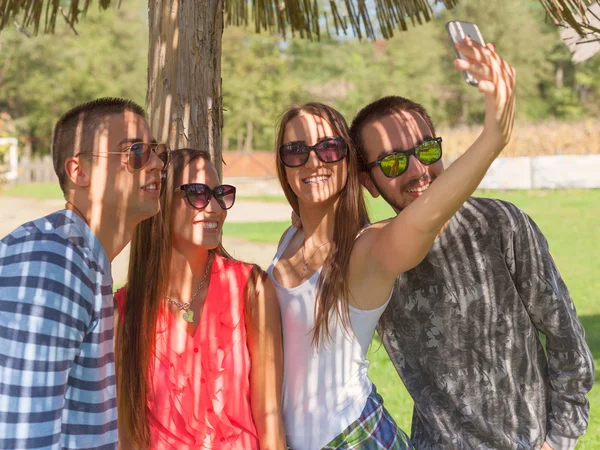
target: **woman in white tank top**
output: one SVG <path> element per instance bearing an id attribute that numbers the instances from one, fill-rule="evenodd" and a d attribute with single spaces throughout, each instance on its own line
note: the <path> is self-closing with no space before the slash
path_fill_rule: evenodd
<path id="1" fill-rule="evenodd" d="M 399 429 L 384 408 L 381 399 L 367 375 L 366 353 L 379 319 L 388 302 L 397 276 L 417 265 L 424 258 L 442 227 L 475 189 L 491 163 L 502 149 L 484 147 L 483 141 L 478 141 L 448 169 L 416 200 L 393 219 L 370 226 L 361 188 L 358 155 L 350 141 L 346 122 L 337 111 L 317 102 L 289 109 L 282 117 L 278 132 L 277 170 L 285 195 L 302 222 L 302 229 L 291 227 L 284 235 L 268 272 L 274 281 L 281 310 L 284 352 L 283 412 L 288 444 L 292 450 L 341 449 L 412 449 L 406 434 Z M 422 129 L 423 133 L 434 134 L 429 129 Z"/>

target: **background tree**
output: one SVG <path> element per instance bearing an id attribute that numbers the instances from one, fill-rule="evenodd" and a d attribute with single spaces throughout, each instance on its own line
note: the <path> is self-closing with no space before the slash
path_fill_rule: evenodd
<path id="1" fill-rule="evenodd" d="M 221 54 L 222 36 L 225 19 L 232 24 L 247 24 L 251 15 L 257 31 L 261 29 L 277 30 L 285 35 L 288 30 L 292 34 L 319 38 L 321 28 L 319 2 L 265 0 L 254 2 L 251 12 L 247 0 L 230 0 L 224 4 L 222 0 L 183 1 L 173 0 L 149 0 L 149 28 L 148 87 L 147 102 L 152 130 L 158 140 L 167 142 L 173 147 L 191 147 L 208 149 L 213 157 L 219 172 L 221 168 L 221 130 L 223 123 L 221 80 Z M 371 18 L 377 15 L 379 28 L 387 38 L 395 27 L 406 28 L 407 16 L 420 21 L 428 21 L 433 13 L 427 0 L 406 0 L 376 1 L 377 10 L 369 11 L 362 0 L 345 2 L 348 7 L 345 15 L 340 14 L 336 2 L 330 2 L 330 13 L 336 29 L 351 30 L 358 36 L 376 37 Z M 77 22 L 80 14 L 89 8 L 93 1 L 83 0 L 60 1 L 2 0 L 0 6 L 3 15 L 0 21 L 0 27 L 6 26 L 11 18 L 23 15 L 23 26 L 32 26 L 34 33 L 38 33 L 45 10 L 44 32 L 50 32 L 54 30 L 59 11 L 72 27 Z M 110 5 L 111 0 L 98 0 L 98 5 L 105 10 Z M 451 8 L 457 0 L 435 0 Z"/>
<path id="2" fill-rule="evenodd" d="M 65 23 L 56 28 L 56 35 L 42 35 L 35 38 L 29 38 L 15 28 L 4 30 L 0 36 L 0 111 L 6 111 L 14 118 L 20 134 L 30 139 L 33 151 L 47 152 L 49 139 L 53 124 L 67 110 L 80 102 L 102 96 L 125 96 L 143 104 L 146 91 L 145 75 L 147 62 L 147 28 L 143 11 L 139 6 L 141 2 L 136 0 L 139 8 L 110 9 L 101 14 L 89 14 L 84 28 L 78 37 Z"/>
<path id="3" fill-rule="evenodd" d="M 223 54 L 222 58 L 224 123 L 223 136 L 223 145 L 224 149 L 250 150 L 257 149 L 266 150 L 272 147 L 274 140 L 274 122 L 276 115 L 292 102 L 298 101 L 302 87 L 301 79 L 290 70 L 289 47 L 275 36 L 265 33 L 259 34 L 237 27 L 229 27 L 223 35 Z"/>
<path id="4" fill-rule="evenodd" d="M 405 13 L 431 21 L 412 28 L 408 19 L 406 32 L 393 34 L 376 20 L 366 23 L 359 8 L 355 11 L 361 22 L 346 20 L 347 37 L 343 35 L 343 21 L 333 18 L 330 4 L 311 1 L 309 9 L 287 1 L 285 10 L 273 9 L 274 3 L 255 2 L 254 25 L 263 29 L 269 18 L 272 30 L 279 31 L 285 25 L 286 34 L 314 38 L 281 40 L 280 33 L 255 33 L 255 27 L 243 28 L 231 26 L 220 32 L 223 24 L 252 15 L 242 0 L 231 0 L 223 4 L 197 1 L 181 2 L 170 0 L 126 0 L 118 11 L 114 7 L 100 13 L 111 1 L 59 1 L 55 2 L 0 0 L 1 24 L 11 17 L 29 33 L 55 30 L 56 36 L 44 35 L 31 39 L 11 25 L 0 34 L 0 109 L 15 118 L 21 134 L 33 137 L 34 151 L 46 152 L 52 123 L 71 105 L 103 95 L 120 95 L 142 102 L 146 92 L 153 128 L 158 139 L 169 140 L 172 146 L 199 146 L 219 154 L 221 142 L 229 149 L 272 149 L 275 119 L 288 104 L 315 99 L 330 103 L 351 118 L 360 106 L 382 95 L 403 94 L 420 100 L 431 112 L 435 121 L 443 125 L 480 122 L 483 112 L 475 90 L 467 86 L 452 65 L 452 50 L 442 24 L 453 17 L 480 23 L 487 40 L 495 42 L 519 73 L 519 121 L 538 120 L 550 117 L 573 119 L 598 111 L 600 83 L 597 58 L 574 67 L 553 25 L 544 23 L 544 10 L 538 0 L 492 2 L 470 0 L 449 11 L 441 6 L 428 10 L 425 1 L 404 1 Z M 88 6 L 85 26 L 77 24 L 80 9 Z M 358 29 L 363 38 L 386 35 L 388 40 L 355 39 Z M 55 4 L 64 6 L 65 21 L 58 9 L 55 18 L 51 15 Z M 318 6 L 321 20 L 308 22 Z M 214 15 L 218 20 L 207 23 L 192 19 L 200 15 L 206 21 Z M 377 9 L 370 8 L 368 17 L 377 17 Z M 403 25 L 396 15 L 394 31 Z M 559 71 L 562 75 L 560 87 L 557 83 Z M 342 36 L 335 36 L 336 25 Z"/>
<path id="5" fill-rule="evenodd" d="M 230 24 L 248 24 L 251 16 L 257 30 L 266 29 L 311 38 L 321 38 L 322 18 L 327 22 L 332 22 L 336 31 L 351 32 L 360 38 L 365 37 L 373 39 L 378 35 L 391 39 L 396 29 L 406 29 L 408 21 L 422 23 L 430 20 L 434 14 L 428 0 L 377 0 L 371 9 L 363 0 L 325 3 L 295 0 L 283 2 L 276 0 L 264 0 L 252 2 L 252 12 L 248 0 L 205 0 L 199 1 L 149 0 L 149 51 L 147 103 L 152 127 L 157 138 L 175 147 L 188 146 L 210 150 L 220 172 L 221 136 L 223 121 L 221 77 L 221 50 L 224 21 Z M 60 12 L 72 28 L 92 4 L 92 0 L 39 0 L 0 0 L 0 28 L 4 28 L 14 19 L 22 20 L 19 27 L 31 27 L 36 34 L 42 26 L 44 32 L 53 32 Z M 573 0 L 558 0 L 551 2 L 540 0 L 557 20 L 562 19 L 573 22 L 573 12 L 580 2 Z M 435 0 L 447 7 L 453 7 L 457 0 Z M 99 8 L 106 9 L 111 4 L 111 0 L 98 0 Z M 255 125 L 248 119 L 247 137 Z"/>

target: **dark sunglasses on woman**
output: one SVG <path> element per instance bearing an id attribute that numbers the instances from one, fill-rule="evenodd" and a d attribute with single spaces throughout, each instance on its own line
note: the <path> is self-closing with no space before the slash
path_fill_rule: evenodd
<path id="1" fill-rule="evenodd" d="M 325 163 L 332 163 L 340 161 L 347 155 L 347 145 L 345 140 L 341 137 L 332 137 L 320 140 L 316 145 L 310 146 L 302 142 L 292 142 L 284 144 L 280 147 L 278 153 L 282 163 L 286 166 L 292 168 L 304 165 L 308 161 L 311 150 L 315 152 L 319 160 Z"/>
<path id="2" fill-rule="evenodd" d="M 396 151 L 383 156 L 372 162 L 366 165 L 369 170 L 378 165 L 386 177 L 391 178 L 398 177 L 408 169 L 410 156 L 411 155 L 415 156 L 422 164 L 429 165 L 438 161 L 442 156 L 442 137 L 429 139 L 408 150 Z"/>
<path id="3" fill-rule="evenodd" d="M 183 191 L 189 204 L 195 209 L 202 210 L 207 207 L 213 196 L 222 209 L 227 210 L 231 208 L 235 202 L 236 192 L 236 188 L 231 185 L 221 185 L 211 189 L 208 185 L 201 183 L 190 183 L 179 186 L 175 191 Z"/>

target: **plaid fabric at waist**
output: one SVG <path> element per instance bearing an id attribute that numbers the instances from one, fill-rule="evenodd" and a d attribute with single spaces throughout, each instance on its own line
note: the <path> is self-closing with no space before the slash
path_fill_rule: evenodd
<path id="1" fill-rule="evenodd" d="M 346 428 L 343 432 L 326 445 L 322 450 L 376 450 L 380 449 L 391 450 L 414 450 L 409 438 L 398 426 L 383 405 L 383 399 L 376 391 L 375 385 L 369 396 L 366 404 L 360 417 Z"/>

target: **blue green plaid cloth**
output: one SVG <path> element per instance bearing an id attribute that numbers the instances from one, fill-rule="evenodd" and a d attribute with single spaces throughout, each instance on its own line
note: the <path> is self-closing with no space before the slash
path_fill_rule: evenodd
<path id="1" fill-rule="evenodd" d="M 383 399 L 377 392 L 374 385 L 373 389 L 367 400 L 366 405 L 360 417 L 354 422 L 348 426 L 345 430 L 321 450 L 376 450 L 380 449 L 391 450 L 414 450 L 409 438 L 396 424 L 383 405 Z"/>

